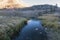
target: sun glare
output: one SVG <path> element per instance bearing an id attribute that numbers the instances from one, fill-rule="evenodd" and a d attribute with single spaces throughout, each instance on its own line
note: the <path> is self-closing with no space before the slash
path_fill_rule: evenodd
<path id="1" fill-rule="evenodd" d="M 25 7 L 25 2 L 24 4 L 22 0 L 0 0 L 0 9 L 3 8 L 20 8 Z"/>

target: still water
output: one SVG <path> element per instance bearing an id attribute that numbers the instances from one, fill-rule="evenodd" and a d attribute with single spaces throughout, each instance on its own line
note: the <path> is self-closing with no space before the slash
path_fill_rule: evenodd
<path id="1" fill-rule="evenodd" d="M 40 20 L 29 20 L 27 23 L 27 24 L 22 30 L 19 34 L 20 35 L 13 40 L 47 40 L 47 35 L 43 27 L 42 28 L 42 24 Z"/>

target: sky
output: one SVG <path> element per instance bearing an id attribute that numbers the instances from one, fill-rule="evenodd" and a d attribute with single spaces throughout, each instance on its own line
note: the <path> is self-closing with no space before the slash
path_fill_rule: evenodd
<path id="1" fill-rule="evenodd" d="M 58 4 L 59 8 L 60 6 L 60 0 L 14 0 L 12 1 L 16 1 L 16 2 L 24 5 L 25 7 L 25 5 L 28 6 L 38 5 L 47 4 L 54 5 Z M 6 3 L 8 1 L 6 0 L 0 0 L 0 4 L 2 5 Z"/>
<path id="2" fill-rule="evenodd" d="M 58 4 L 59 8 L 60 6 L 60 0 L 21 0 L 29 6 L 36 5 L 47 4 L 54 5 Z"/>

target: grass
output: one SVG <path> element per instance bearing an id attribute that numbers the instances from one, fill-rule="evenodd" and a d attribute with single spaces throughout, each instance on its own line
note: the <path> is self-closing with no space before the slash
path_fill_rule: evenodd
<path id="1" fill-rule="evenodd" d="M 58 26 L 60 26 L 58 23 L 59 21 L 58 22 L 59 18 L 53 15 L 49 14 L 48 15 L 46 14 L 44 15 L 39 17 L 40 21 L 41 19 L 44 27 L 54 28 L 58 28 Z"/>
<path id="2" fill-rule="evenodd" d="M 51 40 L 60 40 L 60 25 L 59 21 L 60 19 L 56 16 L 52 14 L 46 14 L 42 16 L 37 17 L 42 21 L 43 27 L 45 27 L 45 29 L 48 35 L 48 39 Z"/>
<path id="3" fill-rule="evenodd" d="M 10 17 L 12 18 L 8 17 L 10 18 L 6 17 L 8 18 L 0 18 L 0 40 L 11 40 L 11 38 L 15 36 L 19 31 L 19 29 L 23 29 L 22 28 L 25 24 L 27 20 L 25 18 L 15 17 Z"/>

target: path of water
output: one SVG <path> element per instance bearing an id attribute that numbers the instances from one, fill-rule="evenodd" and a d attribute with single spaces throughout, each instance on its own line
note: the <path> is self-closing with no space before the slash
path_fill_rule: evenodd
<path id="1" fill-rule="evenodd" d="M 15 40 L 47 40 L 47 36 L 45 31 L 44 28 L 43 28 L 41 23 L 40 20 L 30 20 L 26 23 L 28 24 L 23 28 L 21 32 L 19 32 L 19 36 L 14 39 Z"/>

